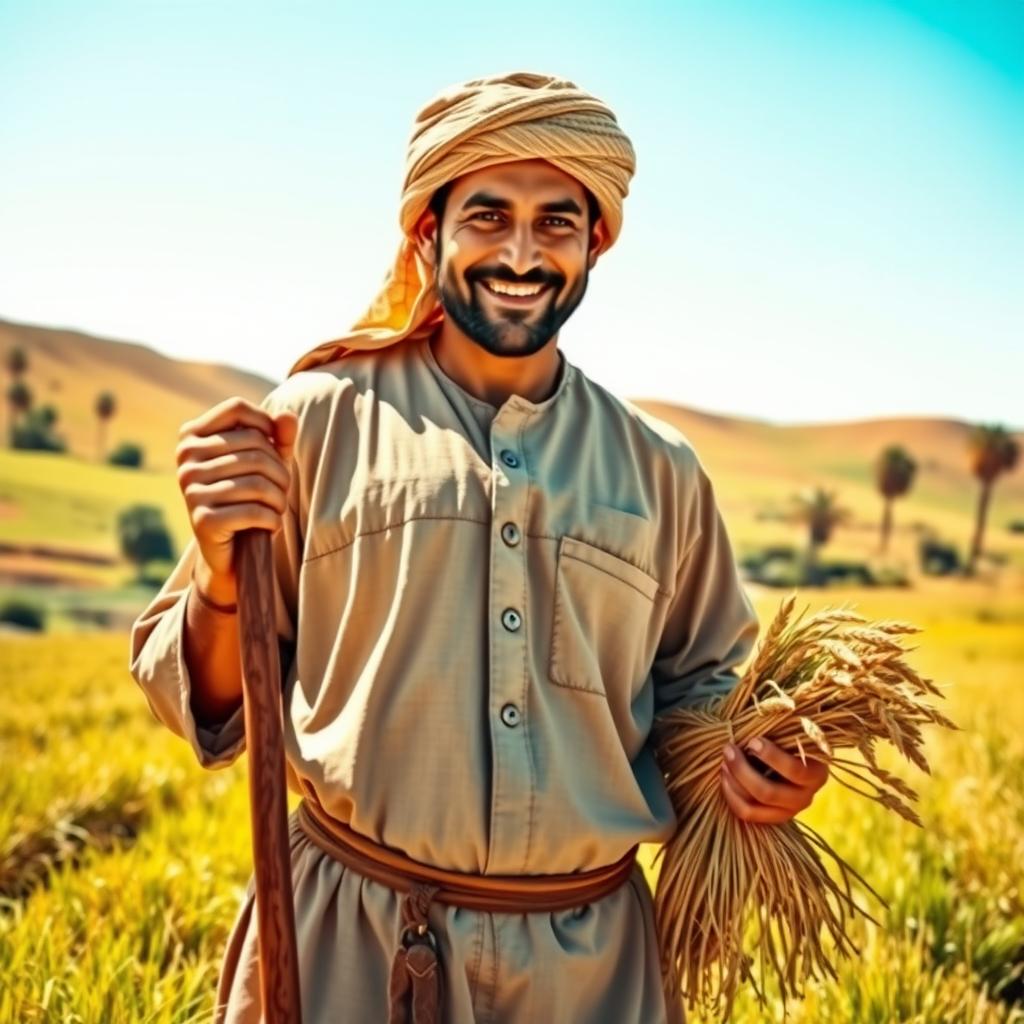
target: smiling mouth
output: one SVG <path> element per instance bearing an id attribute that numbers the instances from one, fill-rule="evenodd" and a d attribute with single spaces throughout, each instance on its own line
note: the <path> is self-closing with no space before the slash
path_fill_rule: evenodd
<path id="1" fill-rule="evenodd" d="M 491 289 L 484 280 L 476 283 L 482 288 L 484 292 L 497 302 L 505 305 L 520 307 L 533 305 L 550 291 L 551 285 L 544 286 L 535 294 L 522 296 L 496 292 Z"/>

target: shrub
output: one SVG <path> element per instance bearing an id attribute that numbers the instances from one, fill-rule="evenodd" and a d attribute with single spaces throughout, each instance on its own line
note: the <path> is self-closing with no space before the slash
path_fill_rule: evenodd
<path id="1" fill-rule="evenodd" d="M 132 442 L 122 442 L 108 457 L 108 462 L 112 465 L 116 465 L 134 468 L 141 468 L 144 460 L 144 449 L 139 445 Z"/>
<path id="2" fill-rule="evenodd" d="M 155 506 L 136 504 L 126 508 L 118 515 L 117 530 L 122 554 L 135 565 L 140 575 L 147 562 L 158 559 L 166 560 L 175 559 L 172 539 L 164 521 L 161 509 Z"/>
<path id="3" fill-rule="evenodd" d="M 11 428 L 11 447 L 15 449 L 42 451 L 65 452 L 67 447 L 64 439 L 56 434 L 53 427 L 56 418 L 51 406 L 47 406 L 40 409 L 31 409 L 22 420 Z"/>
<path id="4" fill-rule="evenodd" d="M 944 542 L 933 536 L 925 536 L 918 543 L 918 553 L 921 571 L 929 575 L 948 575 L 957 573 L 962 571 L 963 565 L 955 545 Z"/>
<path id="5" fill-rule="evenodd" d="M 45 628 L 46 613 L 44 607 L 20 598 L 11 598 L 0 604 L 0 621 L 17 625 L 30 630 L 41 631 Z"/>

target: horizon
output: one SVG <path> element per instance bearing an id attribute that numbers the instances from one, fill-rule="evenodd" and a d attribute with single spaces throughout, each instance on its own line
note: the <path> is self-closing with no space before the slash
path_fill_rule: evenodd
<path id="1" fill-rule="evenodd" d="M 1016 425 L 1006 420 L 971 420 L 949 414 L 931 414 L 883 413 L 842 419 L 788 421 L 706 408 L 673 400 L 640 395 L 621 395 L 633 403 L 666 404 L 709 418 L 722 418 L 781 428 L 805 428 L 854 426 L 860 424 L 906 420 L 911 421 L 935 420 L 970 427 L 978 425 L 1000 425 L 1010 433 L 1024 435 L 1024 425 Z M 25 327 L 39 330 L 80 334 L 102 342 L 142 347 L 162 357 L 183 362 L 192 362 L 254 375 L 265 380 L 273 387 L 281 381 L 254 369 L 232 363 L 168 354 L 141 340 L 110 337 L 70 326 L 41 324 L 15 320 L 0 313 L 0 324 L 16 328 Z"/>
<path id="2" fill-rule="evenodd" d="M 133 5 L 122 0 L 96 0 L 87 11 L 59 2 L 0 6 L 0 92 L 5 158 L 0 174 L 0 309 L 14 321 L 139 342 L 174 359 L 214 361 L 279 381 L 298 354 L 345 331 L 373 300 L 400 240 L 397 217 L 407 138 L 416 112 L 445 87 L 471 77 L 518 69 L 562 75 L 607 103 L 635 146 L 638 166 L 624 204 L 623 234 L 592 271 L 586 298 L 559 333 L 558 345 L 586 374 L 618 394 L 782 426 L 926 416 L 972 422 L 1019 422 L 1024 368 L 1024 4 L 995 0 L 965 6 L 945 0 L 781 0 L 769 8 L 750 1 L 652 3 L 591 19 L 585 4 L 523 4 L 496 35 L 491 13 L 448 5 L 346 11 L 318 0 L 294 7 L 263 3 Z"/>

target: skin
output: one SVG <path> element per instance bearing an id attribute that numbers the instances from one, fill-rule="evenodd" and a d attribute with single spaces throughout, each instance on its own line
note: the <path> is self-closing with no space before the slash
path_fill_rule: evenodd
<path id="1" fill-rule="evenodd" d="M 590 271 L 610 241 L 603 217 L 590 226 L 584 189 L 579 181 L 543 160 L 531 159 L 496 165 L 461 176 L 452 185 L 441 225 L 428 209 L 414 230 L 414 241 L 423 260 L 433 269 L 434 283 L 446 317 L 430 345 L 443 371 L 471 394 L 498 407 L 513 393 L 539 403 L 557 388 L 562 361 L 557 349 L 558 331 L 583 299 Z M 504 305 L 482 285 L 485 277 L 513 284 L 548 284 L 550 288 L 533 306 L 516 308 Z M 465 203 L 482 192 L 508 203 L 507 210 Z M 573 202 L 578 211 L 545 212 L 540 207 L 553 202 Z"/>
<path id="2" fill-rule="evenodd" d="M 736 816 L 747 823 L 774 824 L 788 821 L 807 808 L 828 779 L 829 771 L 827 763 L 809 757 L 806 764 L 797 757 L 789 754 L 766 738 L 757 738 L 748 745 L 748 751 L 783 777 L 777 781 L 766 778 L 739 747 L 733 744 L 727 745 L 721 771 L 722 792 L 727 804 Z"/>

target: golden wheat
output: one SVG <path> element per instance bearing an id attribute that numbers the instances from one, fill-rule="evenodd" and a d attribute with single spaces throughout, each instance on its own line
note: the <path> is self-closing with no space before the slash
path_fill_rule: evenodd
<path id="1" fill-rule="evenodd" d="M 782 602 L 747 670 L 729 693 L 695 708 L 679 708 L 658 717 L 652 733 L 654 748 L 679 820 L 675 833 L 656 855 L 662 862 L 655 892 L 655 908 L 668 996 L 728 1019 L 739 984 L 749 981 L 762 1005 L 767 998 L 757 979 L 775 975 L 784 1010 L 787 998 L 799 997 L 803 980 L 838 975 L 829 958 L 858 952 L 849 938 L 849 921 L 857 914 L 876 920 L 853 901 L 852 880 L 856 879 L 887 906 L 875 890 L 841 858 L 815 830 L 796 820 L 774 825 L 746 823 L 732 813 L 721 791 L 719 774 L 727 742 L 743 748 L 755 737 L 765 737 L 806 762 L 808 755 L 829 763 L 830 778 L 921 826 L 909 802 L 918 798 L 911 786 L 876 764 L 875 741 L 888 739 L 903 756 L 926 772 L 930 770 L 922 750 L 922 724 L 958 727 L 922 699 L 927 694 L 944 696 L 931 679 L 923 679 L 900 658 L 908 652 L 898 638 L 921 630 L 901 621 L 871 621 L 847 608 L 827 608 L 804 620 L 806 609 L 791 623 L 795 593 Z M 757 958 L 744 949 L 745 930 L 753 922 L 758 926 L 750 945 Z M 845 747 L 859 752 L 864 761 L 836 756 Z M 838 884 L 826 868 L 823 856 L 837 868 Z M 821 940 L 823 930 L 831 938 L 831 948 Z"/>

